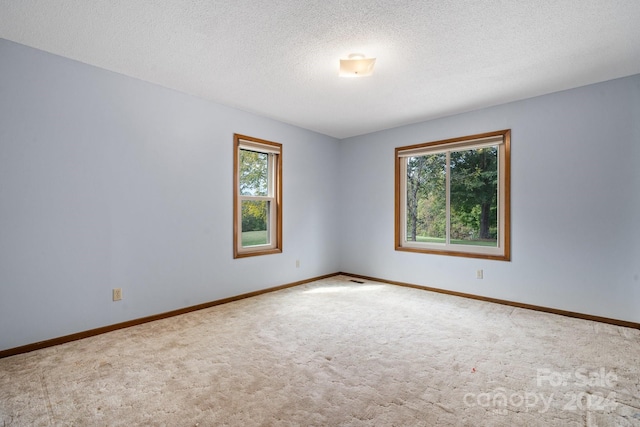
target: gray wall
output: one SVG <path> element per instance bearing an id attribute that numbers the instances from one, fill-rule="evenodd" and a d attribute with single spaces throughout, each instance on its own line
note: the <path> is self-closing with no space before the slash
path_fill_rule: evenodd
<path id="1" fill-rule="evenodd" d="M 340 141 L 12 43 L 0 39 L 0 350 L 338 271 L 342 271 L 626 320 L 640 322 L 640 135 L 640 75 Z M 512 128 L 512 262 L 499 262 L 394 251 L 394 147 L 488 131 Z M 284 144 L 284 250 L 283 254 L 232 260 L 232 135 L 234 131 Z M 111 302 L 111 288 L 123 287 L 124 301 Z M 485 280 L 475 280 L 475 270 L 484 269 Z"/>
<path id="2" fill-rule="evenodd" d="M 341 270 L 364 275 L 637 322 L 640 316 L 640 75 L 630 77 L 445 118 L 348 139 L 341 142 L 341 221 L 340 226 Z M 394 251 L 394 147 L 491 131 L 512 128 L 512 262 L 504 262 Z M 475 279 L 476 269 L 484 269 L 484 280 Z"/>
<path id="3" fill-rule="evenodd" d="M 209 102 L 0 39 L 0 350 L 338 271 L 337 236 L 338 140 Z M 232 254 L 232 136 L 235 132 L 283 143 L 284 253 L 233 260 Z M 123 287 L 123 301 L 111 302 L 111 289 Z"/>

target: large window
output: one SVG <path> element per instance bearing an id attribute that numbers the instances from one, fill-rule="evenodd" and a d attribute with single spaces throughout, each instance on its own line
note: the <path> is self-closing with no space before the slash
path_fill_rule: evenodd
<path id="1" fill-rule="evenodd" d="M 282 144 L 236 134 L 234 138 L 234 258 L 277 253 L 282 252 Z"/>
<path id="2" fill-rule="evenodd" d="M 504 260 L 510 260 L 510 129 L 490 133 L 396 148 L 396 180 L 395 245 L 398 250 Z"/>

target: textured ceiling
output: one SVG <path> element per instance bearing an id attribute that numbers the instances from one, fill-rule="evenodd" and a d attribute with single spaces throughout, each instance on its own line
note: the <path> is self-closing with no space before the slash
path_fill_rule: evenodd
<path id="1" fill-rule="evenodd" d="M 620 77 L 640 73 L 640 0 L 351 0 L 147 0 L 0 0 L 0 37 L 26 45 L 339 138 L 343 138 Z M 354 51 L 377 57 L 375 75 L 359 79 L 338 78 L 338 61 Z"/>

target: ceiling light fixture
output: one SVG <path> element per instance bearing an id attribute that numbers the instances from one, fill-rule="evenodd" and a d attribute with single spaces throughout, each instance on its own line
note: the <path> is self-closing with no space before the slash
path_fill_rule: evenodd
<path id="1" fill-rule="evenodd" d="M 339 77 L 360 77 L 371 76 L 373 73 L 373 69 L 375 64 L 376 58 L 365 58 L 364 54 L 355 53 L 348 55 L 348 59 L 340 59 L 340 66 Z"/>

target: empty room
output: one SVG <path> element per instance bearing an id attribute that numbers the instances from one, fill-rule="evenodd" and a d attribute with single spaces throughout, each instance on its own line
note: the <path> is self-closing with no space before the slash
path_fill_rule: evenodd
<path id="1" fill-rule="evenodd" d="M 640 426 L 640 3 L 636 0 L 446 1 L 212 1 L 0 0 L 0 426 Z"/>

